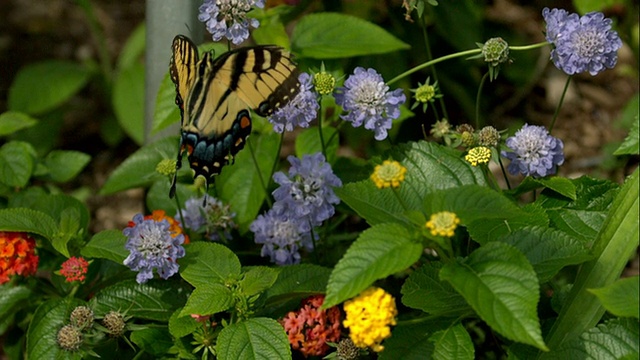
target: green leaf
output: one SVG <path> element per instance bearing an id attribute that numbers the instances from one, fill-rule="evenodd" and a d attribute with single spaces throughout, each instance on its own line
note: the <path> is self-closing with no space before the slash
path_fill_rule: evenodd
<path id="1" fill-rule="evenodd" d="M 68 100 L 77 92 L 87 84 L 91 74 L 86 67 L 73 62 L 53 60 L 26 65 L 17 74 L 9 90 L 8 99 L 8 109 L 15 111 L 20 111 L 31 115 L 35 115 L 50 111 Z"/>
<path id="2" fill-rule="evenodd" d="M 248 297 L 258 294 L 270 288 L 274 284 L 278 277 L 278 270 L 276 269 L 263 266 L 250 267 L 244 271 L 243 277 L 239 284 L 242 294 Z"/>
<path id="3" fill-rule="evenodd" d="M 24 113 L 15 111 L 8 111 L 0 114 L 0 136 L 10 135 L 23 129 L 31 127 L 37 124 L 38 120 L 35 119 Z"/>
<path id="4" fill-rule="evenodd" d="M 144 54 L 145 50 L 146 40 L 145 42 L 146 28 L 145 23 L 143 22 L 135 28 L 133 32 L 129 36 L 120 53 L 118 60 L 117 68 L 120 69 L 129 68 L 135 65 Z"/>
<path id="5" fill-rule="evenodd" d="M 37 234 L 51 240 L 58 232 L 58 227 L 53 218 L 43 212 L 24 208 L 11 208 L 9 209 L 0 209 L 0 231 L 6 231 L 27 232 Z"/>
<path id="6" fill-rule="evenodd" d="M 535 189 L 546 188 L 556 192 L 559 194 L 572 200 L 577 200 L 576 191 L 576 187 L 570 179 L 554 176 L 556 177 L 542 178 L 539 179 L 530 177 L 526 177 L 518 187 L 508 192 L 514 196 L 517 196 Z"/>
<path id="7" fill-rule="evenodd" d="M 295 147 L 296 156 L 301 159 L 304 154 L 312 154 L 322 152 L 322 145 L 319 133 L 318 127 L 314 126 L 299 133 L 296 138 Z M 332 164 L 335 160 L 337 151 L 339 144 L 339 138 L 337 130 L 332 127 L 323 127 L 322 134 L 326 146 L 327 162 Z M 331 143 L 326 143 L 330 139 L 331 139 Z"/>
<path id="8" fill-rule="evenodd" d="M 165 159 L 175 159 L 178 149 L 178 141 L 177 137 L 167 137 L 151 144 L 144 146 L 130 156 L 117 168 L 112 173 L 100 191 L 100 195 L 108 195 L 123 190 L 150 185 L 154 181 L 161 178 L 169 180 L 165 176 L 158 174 L 155 170 L 159 162 Z"/>
<path id="9" fill-rule="evenodd" d="M 271 179 L 271 171 L 275 160 L 278 155 L 278 144 L 280 135 L 275 133 L 270 133 L 248 138 L 248 148 L 237 154 L 234 165 L 226 165 L 218 179 L 222 185 L 219 189 L 222 199 L 230 204 L 231 208 L 236 214 L 235 222 L 239 225 L 241 234 L 246 232 L 250 224 L 256 217 L 264 201 L 266 195 L 260 180 L 260 175 L 266 186 Z M 258 172 L 252 156 L 252 147 L 259 170 Z"/>
<path id="10" fill-rule="evenodd" d="M 556 351 L 541 354 L 540 359 L 566 359 L 570 360 L 593 359 L 637 359 L 640 348 L 638 341 L 640 334 L 640 327 L 638 321 L 633 319 L 613 319 L 597 326 L 581 334 L 578 338 L 568 342 Z"/>
<path id="11" fill-rule="evenodd" d="M 73 151 L 53 150 L 44 158 L 44 163 L 48 170 L 48 174 L 51 180 L 57 182 L 66 182 L 76 177 L 88 164 L 91 159 L 90 155 L 77 151 Z"/>
<path id="12" fill-rule="evenodd" d="M 149 328 L 132 331 L 130 338 L 132 342 L 146 352 L 154 356 L 159 357 L 166 354 L 167 351 L 173 346 L 173 342 L 167 329 L 154 327 L 155 328 Z"/>
<path id="13" fill-rule="evenodd" d="M 175 86 L 170 77 L 168 71 L 161 81 L 156 99 L 154 111 L 154 116 L 152 128 L 152 134 L 155 134 L 173 124 L 180 123 L 180 112 L 178 107 L 175 103 L 176 93 Z"/>
<path id="14" fill-rule="evenodd" d="M 196 242 L 185 246 L 186 256 L 179 261 L 181 266 L 180 273 L 181 277 L 191 284 L 196 287 L 215 283 L 224 285 L 227 280 L 237 278 L 241 272 L 241 265 L 236 255 L 226 247 L 222 245 L 214 243 Z"/>
<path id="15" fill-rule="evenodd" d="M 369 224 L 373 225 L 390 221 L 399 222 L 405 222 L 403 214 L 407 211 L 423 211 L 423 200 L 427 194 L 436 190 L 456 187 L 468 184 L 486 185 L 482 171 L 470 165 L 462 159 L 459 152 L 430 142 L 420 141 L 399 146 L 393 150 L 392 157 L 407 168 L 404 182 L 396 189 L 378 189 L 371 180 L 367 179 L 359 182 L 346 184 L 341 188 L 334 189 L 337 195 L 360 216 L 366 219 Z"/>
<path id="16" fill-rule="evenodd" d="M 513 246 L 522 252 L 527 258 L 532 265 L 538 276 L 540 284 L 546 282 L 558 273 L 559 270 L 566 266 L 580 264 L 591 259 L 590 250 L 587 244 L 552 228 L 538 227 L 527 227 L 515 231 L 502 237 L 498 240 Z"/>
<path id="17" fill-rule="evenodd" d="M 232 359 L 235 360 L 276 359 L 291 359 L 291 351 L 289 342 L 282 326 L 275 320 L 268 318 L 252 318 L 248 320 L 233 324 L 226 327 L 221 331 L 217 341 L 216 352 L 220 360 Z"/>
<path id="18" fill-rule="evenodd" d="M 213 283 L 211 284 L 199 284 L 189 297 L 185 305 L 180 314 L 180 316 L 186 316 L 191 314 L 204 315 L 212 315 L 230 309 L 234 304 L 232 291 L 229 288 L 222 284 Z"/>
<path id="19" fill-rule="evenodd" d="M 28 304 L 28 300 L 32 294 L 32 291 L 28 287 L 22 286 L 0 285 L 0 322 L 1 322 L 13 315 L 20 309 Z M 0 330 L 0 336 L 2 333 Z"/>
<path id="20" fill-rule="evenodd" d="M 41 304 L 36 310 L 29 325 L 27 332 L 27 338 L 26 351 L 31 359 L 45 360 L 50 359 L 63 359 L 68 358 L 68 353 L 61 349 L 57 343 L 57 332 L 61 327 L 69 322 L 69 315 L 76 306 L 83 305 L 82 301 L 72 298 L 55 298 L 47 301 Z"/>
<path id="21" fill-rule="evenodd" d="M 21 188 L 26 186 L 33 173 L 35 164 L 36 153 L 33 147 L 28 143 L 20 141 L 11 141 L 0 146 L 0 182 L 8 186 Z"/>
<path id="22" fill-rule="evenodd" d="M 542 338 L 540 326 L 537 315 L 537 305 L 539 298 L 539 284 L 535 273 L 525 256 L 512 246 L 502 243 L 490 242 L 476 250 L 466 259 L 445 265 L 440 272 L 441 279 L 449 281 L 483 320 L 496 331 L 507 338 L 545 350 L 547 349 Z"/>
<path id="23" fill-rule="evenodd" d="M 434 345 L 429 339 L 433 332 L 439 329 L 446 327 L 446 324 L 439 323 L 435 323 L 431 321 L 428 321 L 417 324 L 412 324 L 404 325 L 400 324 L 392 329 L 391 337 L 384 341 L 384 350 L 379 353 L 379 360 L 420 360 L 429 359 L 434 351 Z"/>
<path id="24" fill-rule="evenodd" d="M 297 264 L 280 268 L 277 279 L 273 285 L 266 292 L 268 298 L 286 295 L 293 293 L 311 294 L 324 293 L 332 269 L 312 264 Z"/>
<path id="25" fill-rule="evenodd" d="M 561 209 L 559 210 L 548 210 L 547 213 L 554 227 L 564 232 L 573 237 L 581 240 L 585 242 L 593 241 L 596 237 L 606 218 L 607 214 L 605 211 L 576 210 L 572 209 Z"/>
<path id="26" fill-rule="evenodd" d="M 167 280 L 151 280 L 143 284 L 138 284 L 134 279 L 125 280 L 100 290 L 91 300 L 91 307 L 98 316 L 106 314 L 110 311 L 115 310 L 125 313 L 130 316 L 142 319 L 161 321 L 168 321 L 172 313 L 186 302 L 190 289 L 180 282 Z"/>
<path id="27" fill-rule="evenodd" d="M 433 359 L 440 360 L 456 359 L 461 360 L 467 359 L 471 360 L 474 359 L 474 347 L 471 337 L 462 324 L 457 323 L 457 324 L 449 328 L 435 332 L 428 340 L 435 344 L 435 350 L 433 355 Z"/>
<path id="28" fill-rule="evenodd" d="M 636 115 L 635 120 L 630 130 L 628 135 L 620 146 L 613 154 L 616 155 L 640 155 L 640 144 L 639 140 L 640 136 L 638 115 Z"/>
<path id="29" fill-rule="evenodd" d="M 120 125 L 127 135 L 131 137 L 138 145 L 142 145 L 144 141 L 144 65 L 135 63 L 129 67 L 121 69 L 114 83 L 112 99 L 112 103 L 117 120 Z"/>
<path id="30" fill-rule="evenodd" d="M 348 15 L 333 13 L 317 13 L 304 16 L 296 25 L 292 34 L 292 51 L 302 57 L 309 57 L 317 59 L 331 59 L 387 53 L 407 49 L 411 46 L 398 39 L 382 28 L 365 20 Z"/>
<path id="31" fill-rule="evenodd" d="M 601 288 L 593 289 L 588 289 L 588 291 L 596 295 L 606 310 L 615 315 L 621 317 L 632 317 L 639 318 L 639 309 L 638 304 L 640 303 L 639 294 L 639 278 L 636 274 L 636 276 L 620 279 L 609 285 Z"/>
<path id="32" fill-rule="evenodd" d="M 624 4 L 624 2 L 620 0 L 573 0 L 572 2 L 578 11 L 579 14 L 585 14 L 589 12 L 596 11 L 601 11 L 609 8 L 613 5 L 618 4 Z"/>
<path id="33" fill-rule="evenodd" d="M 195 319 L 190 316 L 181 316 L 182 307 L 174 312 L 169 320 L 169 324 L 168 325 L 170 334 L 177 339 L 188 335 L 194 332 L 200 325 Z"/>
<path id="34" fill-rule="evenodd" d="M 119 264 L 123 264 L 124 259 L 129 255 L 129 251 L 125 247 L 126 237 L 118 230 L 106 230 L 95 234 L 87 244 L 81 249 L 81 255 L 88 258 L 98 258 L 107 259 Z"/>
<path id="35" fill-rule="evenodd" d="M 450 284 L 439 279 L 439 272 L 442 266 L 441 262 L 432 262 L 424 264 L 410 275 L 403 285 L 401 291 L 402 295 L 402 303 L 409 307 L 421 310 L 432 315 L 449 316 L 453 317 L 458 316 L 468 315 L 471 311 L 470 307 L 462 296 L 454 290 Z"/>
<path id="36" fill-rule="evenodd" d="M 398 224 L 392 223 L 375 225 L 363 232 L 351 246 L 344 256 L 336 265 L 329 279 L 327 286 L 327 292 L 323 307 L 328 308 L 344 301 L 358 294 L 367 288 L 376 280 L 406 269 L 419 259 L 423 249 L 422 245 L 414 239 L 406 228 Z"/>

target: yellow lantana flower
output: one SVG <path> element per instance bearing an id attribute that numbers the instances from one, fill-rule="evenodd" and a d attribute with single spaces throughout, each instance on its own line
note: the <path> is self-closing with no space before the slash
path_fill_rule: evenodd
<path id="1" fill-rule="evenodd" d="M 431 235 L 436 236 L 452 237 L 458 224 L 460 223 L 460 220 L 455 213 L 450 212 L 446 211 L 436 213 L 432 214 L 429 221 L 424 226 L 430 230 Z"/>
<path id="2" fill-rule="evenodd" d="M 470 150 L 466 156 L 465 155 L 465 160 L 473 166 L 477 166 L 479 164 L 483 164 L 488 163 L 491 158 L 491 150 L 487 147 L 483 146 L 479 146 Z"/>
<path id="3" fill-rule="evenodd" d="M 363 348 L 370 347 L 374 352 L 381 352 L 384 348 L 380 343 L 385 339 L 391 336 L 391 331 L 390 326 L 396 324 L 396 319 L 397 311 L 394 298 L 388 293 L 382 289 L 377 287 L 370 287 L 354 298 L 344 303 L 344 310 L 346 314 L 346 318 L 343 322 L 343 326 L 350 329 L 350 337 L 356 347 Z"/>
<path id="4" fill-rule="evenodd" d="M 375 185 L 379 188 L 383 188 L 390 187 L 397 188 L 404 180 L 406 171 L 406 168 L 396 161 L 386 160 L 381 165 L 377 165 L 374 170 L 370 178 L 374 181 Z"/>

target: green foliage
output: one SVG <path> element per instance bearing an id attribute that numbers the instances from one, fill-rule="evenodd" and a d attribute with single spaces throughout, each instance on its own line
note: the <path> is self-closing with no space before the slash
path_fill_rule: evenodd
<path id="1" fill-rule="evenodd" d="M 632 317 L 639 318 L 639 309 L 635 306 L 639 301 L 639 278 L 637 275 L 627 278 L 621 279 L 607 286 L 596 289 L 589 289 L 590 292 L 596 295 L 603 305 L 608 311 L 616 316 L 623 317 Z"/>

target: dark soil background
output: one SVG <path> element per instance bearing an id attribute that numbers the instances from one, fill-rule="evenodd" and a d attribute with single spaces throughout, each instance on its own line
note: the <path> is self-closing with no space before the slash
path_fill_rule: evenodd
<path id="1" fill-rule="evenodd" d="M 586 174 L 619 182 L 637 166 L 638 157 L 616 158 L 610 155 L 627 133 L 620 125 L 619 119 L 625 106 L 638 92 L 638 73 L 637 44 L 630 46 L 626 43 L 620 51 L 617 68 L 593 77 L 588 74 L 574 77 L 553 134 L 564 141 L 566 161 L 560 170 L 562 175 L 573 178 Z M 96 43 L 91 34 L 86 16 L 73 0 L 0 0 L 0 112 L 6 110 L 7 92 L 18 70 L 24 65 L 48 59 L 62 59 L 84 62 L 98 58 Z M 96 121 L 111 107 L 101 99 L 98 88 L 90 85 L 74 99 L 65 116 L 61 135 L 57 141 L 55 148 L 78 150 L 90 154 L 93 160 L 77 180 L 63 189 L 68 192 L 80 187 L 89 190 L 87 200 L 92 216 L 91 231 L 122 228 L 134 214 L 144 211 L 142 190 L 134 190 L 111 196 L 100 196 L 96 194 L 112 170 L 138 147 L 126 137 L 115 146 L 107 145 L 100 134 L 100 121 Z M 566 75 L 555 69 L 545 56 L 538 80 L 528 92 L 511 96 L 492 112 L 489 118 L 498 119 L 499 126 L 507 124 L 516 117 L 512 109 L 519 109 L 518 117 L 531 123 L 548 125 L 566 80 Z M 98 0 L 93 2 L 95 15 L 106 36 L 106 43 L 113 61 L 134 29 L 145 20 L 145 0 Z M 532 42 L 543 41 L 540 10 L 545 6 L 571 9 L 571 1 L 517 1 L 498 0 L 486 2 L 485 18 L 508 26 L 521 33 L 531 34 Z M 637 10 L 620 6 L 606 10 L 606 15 L 620 23 L 637 20 Z M 401 11 L 401 0 L 380 2 L 383 11 Z M 638 273 L 638 259 L 630 267 L 630 273 Z"/>

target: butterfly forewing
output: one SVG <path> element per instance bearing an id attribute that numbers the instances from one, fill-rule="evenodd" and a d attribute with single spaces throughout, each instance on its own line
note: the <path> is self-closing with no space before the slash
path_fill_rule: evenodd
<path id="1" fill-rule="evenodd" d="M 298 71 L 288 52 L 276 46 L 263 46 L 240 48 L 226 53 L 214 60 L 212 53 L 205 53 L 200 61 L 194 62 L 197 57 L 197 49 L 186 37 L 176 36 L 173 49 L 174 53 L 171 63 L 171 76 L 176 86 L 176 102 L 183 112 L 181 147 L 177 165 L 179 166 L 182 152 L 187 150 L 191 167 L 197 176 L 202 175 L 210 182 L 244 145 L 251 130 L 250 109 L 262 116 L 267 116 L 288 103 L 299 91 Z"/>

